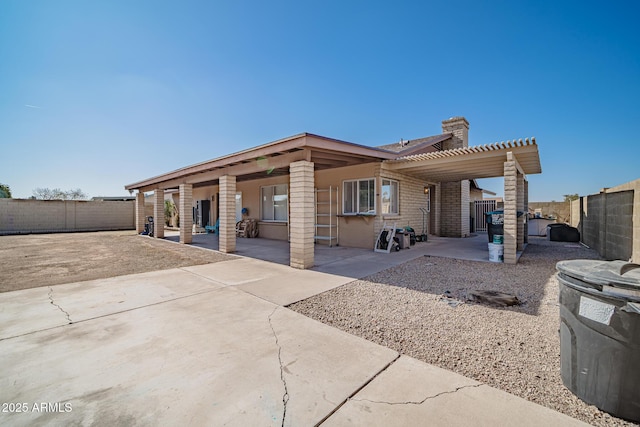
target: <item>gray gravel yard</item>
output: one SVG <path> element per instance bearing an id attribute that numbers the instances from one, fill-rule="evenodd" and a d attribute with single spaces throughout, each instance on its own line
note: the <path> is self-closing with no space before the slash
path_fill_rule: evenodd
<path id="1" fill-rule="evenodd" d="M 558 287 L 554 277 L 556 262 L 564 259 L 599 258 L 596 252 L 576 244 L 549 242 L 541 238 L 532 238 L 517 266 L 431 257 L 424 257 L 340 287 L 292 305 L 288 307 L 315 319 L 421 360 L 477 380 L 597 426 L 630 426 L 635 424 L 618 419 L 584 403 L 563 386 L 560 376 L 559 316 Z M 467 294 L 475 290 L 495 290 L 516 295 L 523 305 L 507 308 L 494 308 L 466 301 Z M 454 307 L 457 301 L 465 301 Z"/>

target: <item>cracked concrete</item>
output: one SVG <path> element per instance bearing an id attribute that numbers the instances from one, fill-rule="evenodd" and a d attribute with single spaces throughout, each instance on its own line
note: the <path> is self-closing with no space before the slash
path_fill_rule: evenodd
<path id="1" fill-rule="evenodd" d="M 282 422 L 281 426 L 284 427 L 286 418 L 287 408 L 287 404 L 289 400 L 289 396 L 287 384 L 285 377 L 285 368 L 283 364 L 281 352 L 282 352 L 282 347 L 280 346 L 277 333 L 276 333 L 271 319 L 273 315 L 279 307 L 276 306 L 269 316 L 268 319 L 271 330 L 272 330 L 276 345 L 278 349 L 278 358 L 280 370 L 280 377 L 283 384 L 284 389 L 283 398 L 282 396 L 283 408 Z"/>
<path id="2" fill-rule="evenodd" d="M 347 425 L 547 425 L 580 425 L 578 421 L 453 373 L 428 365 L 321 323 L 279 305 L 334 286 L 342 279 L 324 279 L 321 273 L 303 274 L 288 267 L 253 261 L 233 262 L 155 272 L 0 294 L 0 367 L 0 402 L 70 402 L 74 411 L 63 413 L 0 413 L 0 425 L 87 425 L 97 420 L 106 425 L 133 424 L 144 426 L 189 424 L 198 425 L 338 426 Z M 291 289 L 308 279 L 309 287 Z M 276 355 L 279 369 L 273 369 Z"/>
<path id="3" fill-rule="evenodd" d="M 419 401 L 407 401 L 395 402 L 381 401 L 377 401 L 366 399 L 361 399 L 351 398 L 350 400 L 361 402 L 365 402 L 377 404 L 396 405 L 422 405 L 428 400 L 434 399 L 444 395 L 455 393 L 463 389 L 469 388 L 473 388 L 482 386 L 484 384 L 478 384 L 474 385 L 470 385 L 457 387 L 453 390 L 449 391 L 444 391 L 431 396 L 427 396 L 423 399 Z"/>
<path id="4" fill-rule="evenodd" d="M 395 426 L 418 425 L 441 426 L 494 426 L 498 425 L 539 426 L 548 425 L 585 426 L 586 424 L 554 411 L 534 404 L 517 397 L 446 370 L 429 365 L 407 356 L 402 356 L 354 396 L 322 424 L 323 427 L 350 425 L 376 425 Z"/>
<path id="5" fill-rule="evenodd" d="M 61 312 L 65 314 L 66 317 L 69 325 L 73 323 L 70 317 L 70 314 L 66 311 L 58 304 L 54 301 L 53 296 L 53 287 L 49 286 L 48 288 L 49 288 L 48 296 L 51 304 L 58 308 Z"/>

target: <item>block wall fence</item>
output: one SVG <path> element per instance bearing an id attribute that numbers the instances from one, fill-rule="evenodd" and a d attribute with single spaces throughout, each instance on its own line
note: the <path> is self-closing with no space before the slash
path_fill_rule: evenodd
<path id="1" fill-rule="evenodd" d="M 570 224 L 579 229 L 581 236 L 581 241 L 586 245 L 596 250 L 604 258 L 610 260 L 622 260 L 640 263 L 640 179 L 616 187 L 604 189 L 598 194 L 581 197 L 577 200 L 571 202 Z"/>
<path id="2" fill-rule="evenodd" d="M 130 230 L 136 229 L 135 218 L 135 201 L 72 201 L 50 200 L 14 199 L 0 199 L 0 235 L 71 232 L 88 231 Z"/>

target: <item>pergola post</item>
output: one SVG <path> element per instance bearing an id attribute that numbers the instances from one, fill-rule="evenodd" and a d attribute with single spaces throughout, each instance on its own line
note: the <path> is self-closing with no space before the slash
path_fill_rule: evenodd
<path id="1" fill-rule="evenodd" d="M 289 220 L 290 226 L 290 266 L 296 268 L 302 269 L 311 268 L 314 264 L 314 225 L 315 221 L 314 214 L 315 209 L 314 202 L 314 163 L 303 160 L 294 162 L 290 164 L 290 216 Z"/>
<path id="2" fill-rule="evenodd" d="M 219 178 L 219 207 L 220 211 L 219 216 L 219 251 L 229 253 L 235 252 L 236 248 L 235 210 L 236 180 L 235 176 L 225 175 Z"/>
<path id="3" fill-rule="evenodd" d="M 525 239 L 524 232 L 525 208 L 524 210 L 525 205 L 524 182 L 525 182 L 524 175 L 520 173 L 517 173 L 516 184 L 517 184 L 516 193 L 516 198 L 517 202 L 516 207 L 518 212 L 523 212 L 523 214 L 520 218 L 516 217 L 517 223 L 517 250 L 520 251 L 524 250 L 524 243 Z"/>
<path id="4" fill-rule="evenodd" d="M 153 198 L 154 200 L 154 237 L 159 238 L 164 238 L 164 228 L 165 224 L 164 211 L 164 189 L 155 189 Z"/>
<path id="5" fill-rule="evenodd" d="M 136 232 L 139 234 L 144 231 L 145 219 L 145 199 L 144 192 L 140 191 L 136 194 L 135 207 L 135 216 Z"/>
<path id="6" fill-rule="evenodd" d="M 521 204 L 524 208 L 524 196 L 517 194 L 523 192 L 524 188 L 524 183 L 518 184 L 519 178 L 524 179 L 523 175 L 518 173 L 519 165 L 512 152 L 507 152 L 507 159 L 504 163 L 504 262 L 508 264 L 515 264 L 519 261 L 517 253 L 523 245 L 524 227 L 518 220 L 518 209 Z"/>
<path id="7" fill-rule="evenodd" d="M 192 243 L 193 212 L 192 191 L 192 184 L 180 184 L 179 189 L 179 197 L 180 233 L 180 243 L 187 244 Z"/>

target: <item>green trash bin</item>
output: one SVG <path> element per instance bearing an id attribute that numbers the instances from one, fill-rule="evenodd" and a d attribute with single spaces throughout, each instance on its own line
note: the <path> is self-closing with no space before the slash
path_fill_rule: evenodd
<path id="1" fill-rule="evenodd" d="M 561 375 L 564 385 L 582 400 L 620 418 L 640 423 L 640 265 L 618 261 L 572 260 L 558 262 L 557 267 L 557 278 L 559 282 Z"/>

